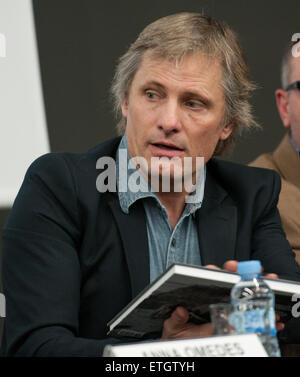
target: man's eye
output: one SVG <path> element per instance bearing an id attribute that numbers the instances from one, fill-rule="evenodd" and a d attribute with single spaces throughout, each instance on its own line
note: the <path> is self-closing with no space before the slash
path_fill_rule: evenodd
<path id="1" fill-rule="evenodd" d="M 186 104 L 188 107 L 193 108 L 199 108 L 203 105 L 201 103 L 194 101 L 187 101 Z"/>
<path id="2" fill-rule="evenodd" d="M 154 99 L 158 97 L 157 96 L 155 93 L 151 92 L 146 92 L 146 96 L 150 99 Z"/>

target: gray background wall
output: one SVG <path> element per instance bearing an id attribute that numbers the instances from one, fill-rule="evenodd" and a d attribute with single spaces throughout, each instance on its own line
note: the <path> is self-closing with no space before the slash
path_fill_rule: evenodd
<path id="1" fill-rule="evenodd" d="M 146 24 L 162 16 L 181 11 L 203 12 L 225 21 L 240 34 L 253 80 L 260 85 L 252 100 L 257 120 L 262 124 L 263 130 L 244 137 L 239 142 L 233 154 L 228 159 L 245 164 L 262 152 L 271 151 L 278 143 L 284 132 L 275 107 L 274 90 L 280 85 L 279 68 L 283 47 L 293 34 L 300 31 L 299 18 L 300 5 L 299 0 L 192 0 L 188 2 L 180 0 L 112 0 L 108 1 L 96 0 L 33 0 L 46 112 L 50 141 L 51 151 L 84 151 L 96 144 L 115 135 L 114 122 L 108 99 L 108 92 L 116 61 Z M 1 209 L 0 214 L 0 228 L 2 229 L 9 213 L 9 209 Z"/>

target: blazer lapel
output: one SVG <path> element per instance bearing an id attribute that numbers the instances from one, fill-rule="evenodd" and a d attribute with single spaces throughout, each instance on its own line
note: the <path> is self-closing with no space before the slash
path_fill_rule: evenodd
<path id="1" fill-rule="evenodd" d="M 198 231 L 200 251 L 202 261 L 202 265 L 213 264 L 221 267 L 226 261 L 235 259 L 235 249 L 237 226 L 237 209 L 234 203 L 225 190 L 220 186 L 207 169 L 207 172 L 203 205 L 197 214 L 198 220 Z"/>
<path id="2" fill-rule="evenodd" d="M 141 201 L 139 200 L 130 207 L 130 213 L 126 214 L 122 211 L 119 202 L 118 196 L 112 194 L 108 204 L 111 209 L 119 229 L 121 238 L 123 245 L 128 266 L 130 277 L 132 293 L 132 297 L 136 297 L 137 294 L 149 284 L 150 280 L 149 254 L 147 233 L 145 212 Z"/>

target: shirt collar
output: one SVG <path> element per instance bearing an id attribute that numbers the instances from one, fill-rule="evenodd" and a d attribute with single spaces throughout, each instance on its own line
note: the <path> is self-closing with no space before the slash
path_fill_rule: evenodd
<path id="1" fill-rule="evenodd" d="M 164 208 L 154 191 L 153 193 L 149 184 L 145 179 L 138 169 L 134 168 L 130 163 L 130 155 L 128 149 L 127 138 L 125 133 L 121 140 L 117 151 L 116 158 L 116 174 L 119 200 L 122 211 L 127 214 L 129 213 L 130 206 L 140 199 L 149 198 L 149 197 L 154 199 L 160 207 L 164 209 Z M 126 188 L 128 188 L 128 182 L 131 176 L 134 174 L 137 176 L 135 178 L 139 177 L 141 190 L 134 192 L 128 189 L 123 191 L 120 190 L 120 170 L 119 172 L 120 162 L 119 158 L 120 156 L 120 150 L 122 150 L 122 156 L 125 151 L 127 158 L 126 164 L 127 170 L 127 175 Z M 206 166 L 204 166 L 203 174 L 199 175 L 200 185 L 200 189 L 196 190 L 193 199 L 193 203 L 187 203 L 184 210 L 184 214 L 187 215 L 192 214 L 201 207 L 204 195 L 204 191 L 206 175 Z"/>
<path id="2" fill-rule="evenodd" d="M 152 197 L 158 199 L 154 193 L 152 192 L 149 184 L 139 172 L 138 169 L 134 168 L 130 163 L 130 155 L 128 149 L 127 138 L 125 133 L 121 140 L 117 153 L 116 158 L 116 173 L 118 192 L 119 200 L 121 208 L 124 213 L 128 214 L 130 206 L 140 199 L 148 197 Z M 140 179 L 140 183 L 142 190 L 135 192 L 129 189 L 124 190 L 124 192 L 120 190 L 120 171 L 119 173 L 120 161 L 119 159 L 120 155 L 120 149 L 122 152 L 126 152 L 127 162 L 126 160 L 127 174 L 127 178 L 125 183 L 125 187 L 128 188 L 128 184 L 130 177 L 134 174 Z M 126 153 L 122 153 L 122 157 Z"/>
<path id="3" fill-rule="evenodd" d="M 291 132 L 290 135 L 290 141 L 295 151 L 300 155 L 300 151 L 298 147 L 296 145 L 292 137 Z"/>

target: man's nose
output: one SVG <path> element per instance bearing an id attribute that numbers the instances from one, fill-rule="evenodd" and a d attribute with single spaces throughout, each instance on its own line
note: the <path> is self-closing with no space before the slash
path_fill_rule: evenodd
<path id="1" fill-rule="evenodd" d="M 165 103 L 165 105 L 159 110 L 161 110 L 160 115 L 158 121 L 158 127 L 166 133 L 168 134 L 173 132 L 174 133 L 179 132 L 181 128 L 180 111 L 180 105 L 175 101 L 170 100 Z"/>

